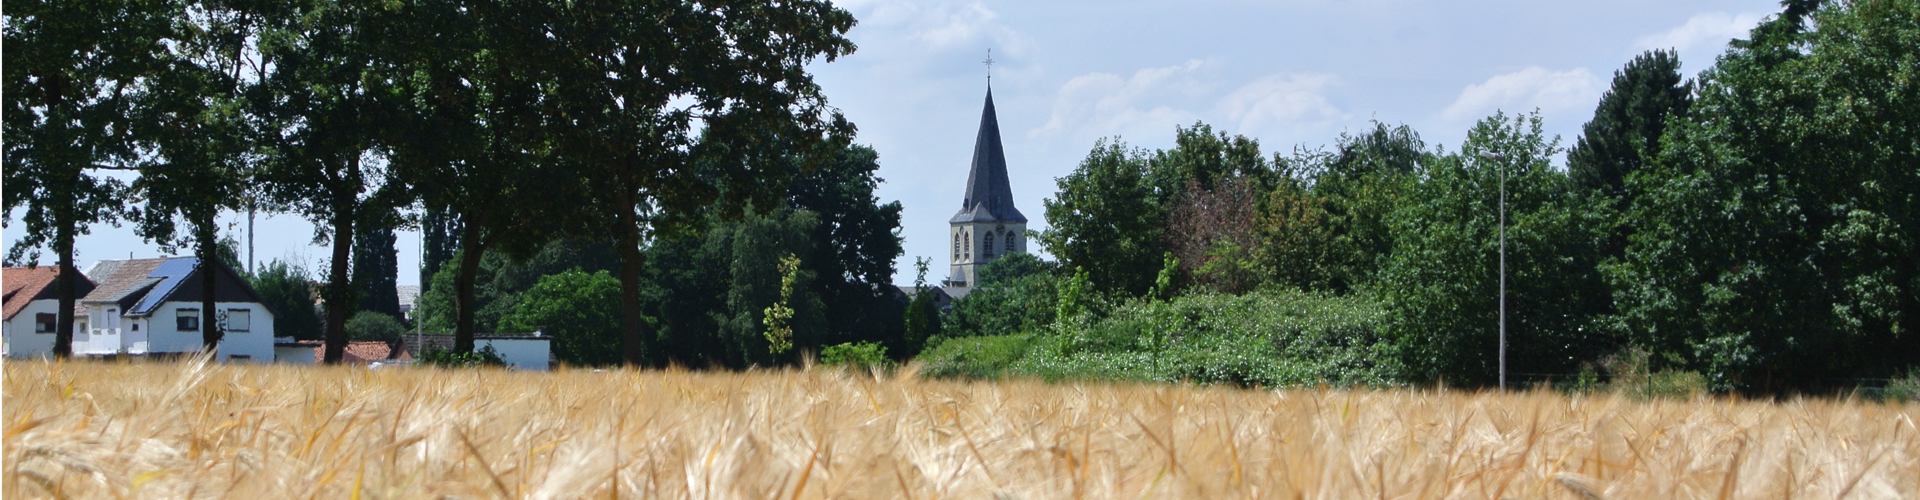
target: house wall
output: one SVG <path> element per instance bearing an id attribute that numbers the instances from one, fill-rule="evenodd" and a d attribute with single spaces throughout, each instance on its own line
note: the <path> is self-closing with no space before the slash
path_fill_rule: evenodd
<path id="1" fill-rule="evenodd" d="M 59 301 L 51 299 L 33 300 L 11 320 L 5 321 L 3 326 L 6 348 L 5 356 L 16 358 L 26 358 L 50 356 L 54 342 L 55 333 L 35 333 L 35 315 L 40 314 L 57 314 Z M 76 317 L 76 330 L 79 322 Z"/>
<path id="2" fill-rule="evenodd" d="M 247 356 L 250 362 L 272 362 L 275 358 L 273 320 L 272 313 L 262 304 L 255 302 L 215 302 L 216 308 L 222 311 L 233 309 L 246 309 L 250 311 L 249 331 L 243 332 L 228 331 L 222 341 L 217 356 L 223 360 L 229 360 L 233 356 Z M 197 351 L 203 343 L 201 330 L 181 331 L 177 329 L 178 311 L 182 309 L 199 309 L 200 302 L 167 301 L 155 308 L 151 316 L 138 319 L 143 323 L 141 329 L 146 335 L 147 353 L 172 353 Z M 202 314 L 202 328 L 206 326 L 210 318 L 218 317 Z"/>
<path id="3" fill-rule="evenodd" d="M 296 344 L 287 346 L 275 346 L 274 362 L 293 364 L 316 364 L 315 349 L 310 345 Z"/>

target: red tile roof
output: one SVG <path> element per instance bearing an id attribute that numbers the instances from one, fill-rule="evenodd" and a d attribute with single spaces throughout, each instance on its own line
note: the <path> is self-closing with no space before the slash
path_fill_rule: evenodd
<path id="1" fill-rule="evenodd" d="M 377 361 L 388 360 L 391 352 L 390 346 L 384 342 L 376 341 L 369 341 L 365 342 L 350 342 L 345 347 L 342 363 L 349 364 L 367 364 Z M 325 347 L 316 347 L 314 360 L 317 362 L 325 359 Z M 397 359 L 408 360 L 413 358 L 403 350 Z"/>
<path id="2" fill-rule="evenodd" d="M 31 268 L 21 267 L 7 267 L 0 271 L 0 283 L 4 289 L 4 312 L 3 319 L 10 320 L 37 298 L 52 298 L 54 291 L 51 286 L 56 280 L 58 273 L 57 265 Z M 76 274 L 80 281 L 76 290 L 76 314 L 82 314 L 77 299 L 91 291 L 93 283 L 84 276 Z"/>

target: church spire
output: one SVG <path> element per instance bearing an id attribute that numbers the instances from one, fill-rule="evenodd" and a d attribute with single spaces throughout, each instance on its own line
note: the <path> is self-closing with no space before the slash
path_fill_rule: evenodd
<path id="1" fill-rule="evenodd" d="M 987 94 L 976 142 L 965 196 L 960 212 L 949 222 L 1027 222 L 1027 218 L 1014 207 L 993 98 L 989 87 Z"/>

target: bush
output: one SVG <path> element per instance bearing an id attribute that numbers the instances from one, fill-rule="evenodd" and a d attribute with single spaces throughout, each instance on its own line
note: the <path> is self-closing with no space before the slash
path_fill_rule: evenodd
<path id="1" fill-rule="evenodd" d="M 505 367 L 506 364 L 497 351 L 490 345 L 486 345 L 474 351 L 466 353 L 435 349 L 424 351 L 418 362 L 425 365 L 445 368 L 460 368 L 490 366 L 495 367 Z"/>
<path id="2" fill-rule="evenodd" d="M 1051 380 L 1106 379 L 1172 382 L 1222 383 L 1246 386 L 1287 386 L 1324 383 L 1339 385 L 1396 385 L 1402 371 L 1379 328 L 1383 316 L 1377 303 L 1358 297 L 1338 297 L 1294 291 L 1258 291 L 1239 296 L 1208 294 L 1179 297 L 1169 301 L 1136 300 L 1112 306 L 1105 314 L 1081 314 L 1054 324 L 1043 333 L 947 339 L 921 357 L 929 365 L 922 373 L 933 376 L 999 377 L 1002 373 Z"/>
<path id="3" fill-rule="evenodd" d="M 576 366 L 605 366 L 618 365 L 623 361 L 621 320 L 619 311 L 620 285 L 617 279 L 605 271 L 591 273 L 576 268 L 567 271 L 542 277 L 534 287 L 520 294 L 515 310 L 500 321 L 501 331 L 527 334 L 537 330 L 552 338 L 552 349 L 557 360 Z"/>
<path id="4" fill-rule="evenodd" d="M 1920 401 L 1920 369 L 1915 369 L 1908 372 L 1906 376 L 1892 379 L 1881 392 L 1881 399 L 1889 401 Z"/>
<path id="5" fill-rule="evenodd" d="M 369 311 L 361 311 L 348 320 L 344 327 L 349 339 L 353 341 L 377 341 L 384 342 L 391 346 L 398 346 L 406 330 L 405 326 L 395 318 L 384 313 Z"/>
<path id="6" fill-rule="evenodd" d="M 1025 356 L 1034 338 L 1031 334 L 986 336 L 937 339 L 917 358 L 926 364 L 920 374 L 935 377 L 961 377 L 987 379 L 999 378 L 1016 361 Z"/>
<path id="7" fill-rule="evenodd" d="M 846 366 L 860 368 L 885 368 L 893 366 L 892 360 L 887 357 L 887 349 L 876 342 L 864 342 L 848 343 L 826 346 L 821 352 L 820 362 L 825 365 L 834 366 Z"/>

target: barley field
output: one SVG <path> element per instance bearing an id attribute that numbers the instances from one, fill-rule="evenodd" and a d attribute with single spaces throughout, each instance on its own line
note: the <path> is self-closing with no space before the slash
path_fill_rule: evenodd
<path id="1" fill-rule="evenodd" d="M 1144 385 L 957 382 L 824 369 L 744 372 L 637 371 L 526 373 L 504 371 L 135 363 L 8 361 L 4 365 L 5 498 L 648 498 L 688 499 L 1397 498 L 1525 499 L 1730 498 L 1880 499 L 1920 497 L 1920 405 L 1806 398 L 1772 402 L 1711 398 L 1641 401 L 1618 396 L 1401 390 L 1262 390 Z"/>

